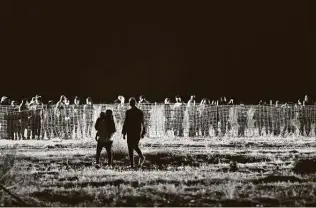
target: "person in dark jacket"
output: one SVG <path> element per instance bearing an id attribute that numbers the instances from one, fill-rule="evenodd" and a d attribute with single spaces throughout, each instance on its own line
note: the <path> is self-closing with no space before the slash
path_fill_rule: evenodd
<path id="1" fill-rule="evenodd" d="M 133 151 L 135 150 L 138 154 L 140 158 L 139 162 L 141 166 L 144 162 L 146 160 L 138 146 L 141 138 L 143 138 L 146 133 L 146 128 L 144 124 L 144 114 L 141 110 L 136 107 L 136 102 L 135 98 L 130 98 L 129 103 L 131 107 L 131 109 L 127 110 L 126 113 L 125 119 L 122 130 L 123 138 L 124 140 L 127 134 L 127 141 L 130 160 L 131 168 L 135 167 L 134 166 Z"/>
<path id="2" fill-rule="evenodd" d="M 112 110 L 106 110 L 106 112 L 101 112 L 100 115 L 95 124 L 95 128 L 97 132 L 96 137 L 97 144 L 96 155 L 96 167 L 99 168 L 100 166 L 100 156 L 103 146 L 106 149 L 108 157 L 108 166 L 112 166 L 113 162 L 112 151 L 112 146 L 113 142 L 112 137 L 113 135 L 116 131 L 116 129 L 113 117 Z"/>

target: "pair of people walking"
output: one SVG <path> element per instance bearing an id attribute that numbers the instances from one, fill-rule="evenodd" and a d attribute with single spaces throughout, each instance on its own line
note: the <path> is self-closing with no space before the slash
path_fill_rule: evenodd
<path id="1" fill-rule="evenodd" d="M 133 155 L 134 149 L 139 156 L 139 165 L 142 166 L 145 160 L 145 158 L 142 153 L 139 147 L 139 142 L 141 138 L 143 138 L 146 133 L 146 128 L 144 124 L 144 115 L 142 111 L 136 107 L 136 102 L 135 98 L 130 98 L 129 103 L 132 108 L 128 110 L 127 109 L 122 131 L 123 137 L 125 140 L 127 135 L 127 142 L 131 168 L 134 168 L 134 159 Z M 97 120 L 95 125 L 95 129 L 97 130 L 96 138 L 97 143 L 96 158 L 96 167 L 99 168 L 100 166 L 100 155 L 103 147 L 106 149 L 108 157 L 108 165 L 111 166 L 113 165 L 113 154 L 112 149 L 113 141 L 112 137 L 116 130 L 112 112 L 111 110 L 106 110 L 106 112 L 101 112 L 100 116 Z"/>

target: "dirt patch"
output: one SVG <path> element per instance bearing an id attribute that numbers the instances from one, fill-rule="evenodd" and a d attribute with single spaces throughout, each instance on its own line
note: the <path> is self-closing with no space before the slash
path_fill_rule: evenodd
<path id="1" fill-rule="evenodd" d="M 45 190 L 41 192 L 35 192 L 30 195 L 33 196 L 41 200 L 51 202 L 60 202 L 60 203 L 72 206 L 76 205 L 80 203 L 87 202 L 92 202 L 94 199 L 94 197 L 88 195 L 84 195 L 80 192 L 75 191 L 60 193 L 53 192 L 52 190 Z"/>
<path id="2" fill-rule="evenodd" d="M 254 202 L 255 201 L 259 202 L 257 203 L 265 207 L 276 207 L 280 206 L 280 200 L 272 198 L 262 197 L 264 198 L 254 198 Z"/>
<path id="3" fill-rule="evenodd" d="M 220 201 L 219 204 L 224 207 L 256 207 L 257 204 L 258 203 L 250 200 L 244 200 L 240 199 L 242 200 L 231 199 L 227 199 L 227 200 Z"/>
<path id="4" fill-rule="evenodd" d="M 296 163 L 293 168 L 293 171 L 298 174 L 312 174 L 316 173 L 316 160 L 314 159 L 303 159 L 305 160 L 300 160 L 297 162 Z"/>
<path id="5" fill-rule="evenodd" d="M 263 183 L 268 183 L 285 182 L 290 182 L 294 183 L 295 182 L 300 182 L 298 183 L 302 182 L 302 179 L 299 178 L 294 176 L 283 176 L 273 175 L 269 175 L 271 176 L 264 177 L 264 178 L 253 181 L 254 184 Z"/>

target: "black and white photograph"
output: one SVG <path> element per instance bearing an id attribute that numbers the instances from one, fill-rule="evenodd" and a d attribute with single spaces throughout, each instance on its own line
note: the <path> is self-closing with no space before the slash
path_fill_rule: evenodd
<path id="1" fill-rule="evenodd" d="M 316 5 L 314 0 L 291 0 L 157 1 L 52 1 L 0 1 L 0 207 L 316 207 Z"/>

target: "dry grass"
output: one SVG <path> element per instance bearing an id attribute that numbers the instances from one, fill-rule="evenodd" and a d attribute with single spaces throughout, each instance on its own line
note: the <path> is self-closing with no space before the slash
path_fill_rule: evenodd
<path id="1" fill-rule="evenodd" d="M 292 171 L 295 161 L 306 158 L 313 158 L 316 153 L 316 141 L 312 138 L 221 138 L 201 139 L 177 138 L 143 139 L 141 144 L 146 156 L 147 160 L 142 168 L 134 170 L 127 169 L 128 161 L 125 141 L 117 136 L 114 143 L 115 154 L 114 161 L 116 166 L 112 169 L 102 168 L 98 170 L 93 165 L 95 154 L 95 140 L 71 140 L 63 141 L 59 140 L 45 141 L 0 141 L 0 146 L 2 153 L 8 153 L 16 148 L 16 157 L 14 169 L 11 173 L 11 181 L 6 185 L 14 192 L 25 199 L 29 204 L 47 206 L 237 206 L 315 206 L 316 196 L 315 175 L 297 175 Z M 16 206 L 20 204 L 4 193 L 0 192 L 1 197 L 0 204 L 6 206 Z M 231 166 L 232 161 L 236 163 L 238 168 L 232 173 Z M 105 152 L 103 158 L 105 162 Z"/>

